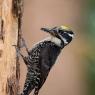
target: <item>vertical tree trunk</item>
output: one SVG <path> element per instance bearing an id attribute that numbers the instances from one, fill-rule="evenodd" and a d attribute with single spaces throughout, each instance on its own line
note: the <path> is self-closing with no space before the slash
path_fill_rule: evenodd
<path id="1" fill-rule="evenodd" d="M 19 75 L 19 64 L 16 62 L 18 61 L 16 57 L 16 51 L 14 46 L 12 45 L 18 45 L 19 41 L 20 31 L 19 31 L 21 27 L 21 7 L 20 9 L 21 5 L 21 1 L 23 0 L 3 0 L 2 3 L 2 10 L 1 15 L 2 13 L 1 17 L 3 22 L 2 29 L 1 31 L 3 31 L 3 39 L 0 40 L 0 95 L 17 95 L 18 91 L 18 87 Z"/>

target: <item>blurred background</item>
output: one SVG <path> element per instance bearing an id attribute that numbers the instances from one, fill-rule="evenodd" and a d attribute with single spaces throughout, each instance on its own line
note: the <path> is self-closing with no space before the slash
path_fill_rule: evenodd
<path id="1" fill-rule="evenodd" d="M 24 3 L 24 8 L 23 21 L 22 25 L 23 35 L 30 50 L 33 45 L 34 44 L 41 40 L 45 38 L 49 35 L 40 30 L 41 27 L 52 27 L 56 26 L 65 25 L 69 27 L 74 31 L 75 35 L 75 37 L 73 41 L 66 47 L 63 50 L 50 73 L 48 78 L 41 90 L 39 95 L 95 95 L 95 0 L 25 0 Z M 21 61 L 21 77 L 20 81 L 21 91 L 22 91 L 26 73 L 26 67 L 23 63 L 22 58 Z"/>

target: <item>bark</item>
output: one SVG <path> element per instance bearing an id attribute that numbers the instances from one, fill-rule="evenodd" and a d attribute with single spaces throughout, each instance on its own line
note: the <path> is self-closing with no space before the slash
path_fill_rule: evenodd
<path id="1" fill-rule="evenodd" d="M 19 88 L 18 81 L 19 83 L 19 74 L 20 70 L 19 69 L 19 65 L 18 58 L 16 56 L 16 51 L 14 46 L 12 45 L 18 45 L 19 47 L 20 36 L 21 30 L 20 32 L 21 28 L 21 15 L 22 17 L 21 10 L 22 12 L 21 8 L 21 4 L 22 0 L 3 0 L 2 3 L 2 9 L 0 6 L 1 10 L 1 30 L 0 32 L 2 37 L 1 38 L 3 39 L 0 39 L 0 95 L 17 95 Z"/>

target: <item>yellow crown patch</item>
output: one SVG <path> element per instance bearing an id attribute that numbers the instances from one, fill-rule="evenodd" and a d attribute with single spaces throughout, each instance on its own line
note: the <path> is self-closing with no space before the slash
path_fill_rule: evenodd
<path id="1" fill-rule="evenodd" d="M 67 30 L 71 30 L 66 26 L 61 26 L 61 28 Z"/>

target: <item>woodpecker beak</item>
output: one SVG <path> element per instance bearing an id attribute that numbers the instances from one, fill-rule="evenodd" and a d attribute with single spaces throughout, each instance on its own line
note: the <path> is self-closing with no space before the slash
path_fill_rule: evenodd
<path id="1" fill-rule="evenodd" d="M 50 32 L 50 29 L 48 28 L 41 28 L 41 30 L 48 32 Z"/>
<path id="2" fill-rule="evenodd" d="M 49 28 L 41 28 L 41 30 L 42 30 L 49 33 L 53 36 L 56 36 L 56 28 L 58 27 L 55 27 L 51 29 Z"/>

